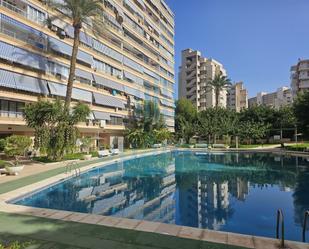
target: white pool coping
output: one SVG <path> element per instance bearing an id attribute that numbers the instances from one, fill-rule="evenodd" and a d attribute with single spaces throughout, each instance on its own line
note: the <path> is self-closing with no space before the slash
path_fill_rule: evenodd
<path id="1" fill-rule="evenodd" d="M 12 214 L 20 214 L 59 220 L 77 222 L 81 223 L 92 224 L 125 229 L 130 229 L 138 231 L 149 232 L 190 239 L 240 246 L 257 249 L 275 249 L 280 248 L 280 241 L 276 239 L 247 235 L 196 228 L 163 223 L 107 216 L 58 210 L 52 209 L 38 208 L 7 203 L 30 193 L 35 192 L 68 179 L 74 176 L 74 173 L 63 173 L 9 192 L 0 195 L 0 211 Z M 100 167 L 104 167 L 113 163 L 146 156 L 166 153 L 172 151 L 171 148 L 154 152 L 146 152 L 135 155 L 130 155 L 115 159 L 111 158 L 107 161 L 95 163 L 81 168 L 81 173 Z M 292 241 L 285 241 L 286 247 L 292 249 L 309 249 L 309 244 Z M 178 151 L 193 151 L 189 149 L 181 150 Z"/>

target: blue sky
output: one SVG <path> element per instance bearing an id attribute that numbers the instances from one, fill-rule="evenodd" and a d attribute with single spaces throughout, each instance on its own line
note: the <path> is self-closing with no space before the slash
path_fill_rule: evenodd
<path id="1" fill-rule="evenodd" d="M 176 15 L 176 44 L 175 48 L 176 56 L 176 76 L 179 70 L 181 50 L 188 48 L 200 50 L 205 57 L 213 58 L 223 63 L 232 81 L 244 81 L 251 97 L 261 90 L 270 92 L 281 86 L 290 85 L 290 66 L 296 63 L 299 58 L 309 58 L 309 0 L 189 0 L 165 0 Z"/>

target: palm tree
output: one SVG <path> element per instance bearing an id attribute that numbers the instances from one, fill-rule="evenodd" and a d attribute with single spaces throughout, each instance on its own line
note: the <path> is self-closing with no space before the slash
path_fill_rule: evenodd
<path id="1" fill-rule="evenodd" d="M 210 89 L 208 90 L 214 90 L 215 92 L 215 105 L 216 109 L 219 105 L 219 102 L 220 92 L 224 91 L 222 90 L 227 90 L 231 85 L 231 80 L 222 74 L 222 72 L 221 72 L 215 76 L 214 79 L 208 82 L 208 86 Z"/>
<path id="2" fill-rule="evenodd" d="M 70 105 L 72 93 L 73 86 L 73 82 L 75 77 L 75 72 L 76 64 L 78 49 L 80 42 L 80 34 L 81 30 L 86 26 L 91 28 L 94 34 L 101 33 L 104 28 L 103 17 L 103 13 L 104 9 L 102 4 L 100 0 L 47 0 L 47 4 L 52 10 L 57 12 L 59 14 L 57 16 L 51 17 L 49 21 L 53 19 L 68 19 L 70 20 L 74 30 L 74 39 L 72 53 L 70 63 L 70 69 L 67 87 L 66 97 L 65 102 L 65 106 L 67 110 Z"/>

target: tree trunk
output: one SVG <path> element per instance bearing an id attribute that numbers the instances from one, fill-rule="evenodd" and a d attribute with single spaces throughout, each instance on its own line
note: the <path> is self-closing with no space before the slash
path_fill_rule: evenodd
<path id="1" fill-rule="evenodd" d="M 219 104 L 219 98 L 220 92 L 217 88 L 215 91 L 215 107 L 218 108 Z"/>
<path id="2" fill-rule="evenodd" d="M 80 36 L 79 38 L 80 32 L 80 28 L 78 27 L 74 27 L 74 40 L 71 58 L 70 63 L 70 70 L 67 87 L 65 103 L 65 108 L 68 109 L 69 109 L 71 101 L 73 85 L 75 76 L 76 63 L 78 50 L 79 45 L 80 41 Z"/>

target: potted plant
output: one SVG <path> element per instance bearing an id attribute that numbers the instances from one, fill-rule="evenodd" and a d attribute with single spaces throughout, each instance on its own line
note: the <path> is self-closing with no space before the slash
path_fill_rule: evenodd
<path id="1" fill-rule="evenodd" d="M 92 155 L 90 153 L 89 155 L 91 144 L 92 144 L 92 140 L 91 137 L 85 137 L 81 139 L 81 148 L 84 153 L 85 150 L 87 154 L 85 155 L 83 155 L 83 159 L 86 160 L 87 160 L 91 159 Z"/>
<path id="2" fill-rule="evenodd" d="M 32 141 L 30 137 L 18 135 L 12 135 L 14 136 L 7 137 L 5 146 L 4 151 L 7 156 L 15 158 L 14 159 L 14 161 L 9 161 L 5 163 L 5 167 L 6 171 L 10 174 L 17 175 L 23 170 L 24 166 L 19 164 L 18 156 L 25 156 L 27 150 L 28 150 L 32 143 Z"/>

